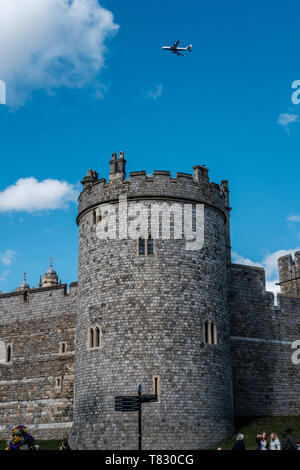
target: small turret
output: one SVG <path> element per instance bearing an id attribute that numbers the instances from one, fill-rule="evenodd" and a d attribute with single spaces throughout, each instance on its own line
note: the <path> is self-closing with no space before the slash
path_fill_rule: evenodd
<path id="1" fill-rule="evenodd" d="M 221 194 L 223 195 L 225 204 L 226 216 L 225 237 L 227 262 L 231 264 L 231 247 L 230 226 L 230 212 L 231 210 L 229 198 L 229 193 L 228 180 L 222 180 L 221 183 Z"/>
<path id="2" fill-rule="evenodd" d="M 197 165 L 193 167 L 194 173 L 194 181 L 198 182 L 202 182 L 209 183 L 209 179 L 208 174 L 209 170 L 204 166 L 206 165 L 199 166 L 201 165 Z"/>
<path id="3" fill-rule="evenodd" d="M 98 174 L 97 172 L 90 169 L 89 168 L 87 175 L 88 176 L 85 176 L 81 182 L 84 188 L 88 185 L 92 184 L 92 183 L 97 181 L 98 179 Z"/>
<path id="4" fill-rule="evenodd" d="M 43 287 L 57 286 L 58 284 L 58 278 L 57 274 L 53 268 L 53 260 L 54 259 L 50 258 L 50 266 L 46 272 L 43 278 Z"/>
<path id="5" fill-rule="evenodd" d="M 26 272 L 24 272 L 24 279 L 20 286 L 15 290 L 18 291 L 25 291 L 29 289 L 30 288 L 28 284 L 27 285 L 26 276 Z"/>
<path id="6" fill-rule="evenodd" d="M 126 161 L 124 157 L 124 153 L 125 152 L 121 151 L 118 158 L 116 153 L 112 153 L 112 158 L 110 161 L 110 172 L 109 179 L 110 181 L 119 179 L 120 180 L 124 180 L 126 177 Z"/>
<path id="7" fill-rule="evenodd" d="M 280 288 L 282 294 L 287 294 L 295 296 L 300 297 L 300 251 L 295 253 L 295 259 L 293 259 L 291 255 L 287 255 L 283 256 L 278 259 L 279 281 Z"/>

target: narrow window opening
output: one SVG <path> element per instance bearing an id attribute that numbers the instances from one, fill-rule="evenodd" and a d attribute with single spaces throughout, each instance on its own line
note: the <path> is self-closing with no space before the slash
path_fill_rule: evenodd
<path id="1" fill-rule="evenodd" d="M 55 388 L 57 389 L 61 389 L 62 383 L 61 377 L 56 377 L 55 380 Z"/>
<path id="2" fill-rule="evenodd" d="M 213 331 L 213 342 L 216 346 L 217 344 L 217 330 L 216 325 L 214 322 Z"/>
<path id="3" fill-rule="evenodd" d="M 160 381 L 160 375 L 154 375 L 152 378 L 152 391 L 154 395 L 157 395 L 158 399 L 159 400 L 155 403 L 160 403 L 161 394 Z"/>
<path id="4" fill-rule="evenodd" d="M 217 343 L 217 330 L 216 325 L 214 321 L 206 321 L 204 326 L 205 334 L 204 332 L 205 338 L 205 344 L 212 344 L 216 345 Z"/>
<path id="5" fill-rule="evenodd" d="M 209 323 L 207 320 L 205 323 L 205 343 L 208 344 L 209 342 Z"/>
<path id="6" fill-rule="evenodd" d="M 95 330 L 95 348 L 99 348 L 100 346 L 100 331 L 99 327 L 96 327 Z"/>
<path id="7" fill-rule="evenodd" d="M 150 236 L 148 240 L 148 245 L 147 254 L 150 255 L 154 255 L 154 242 L 151 236 Z"/>
<path id="8" fill-rule="evenodd" d="M 89 330 L 89 334 L 88 345 L 91 350 L 94 346 L 93 328 L 90 328 Z"/>
<path id="9" fill-rule="evenodd" d="M 100 349 L 101 347 L 101 327 L 97 326 L 95 327 L 90 327 L 88 331 L 88 338 L 87 343 L 88 341 L 87 348 L 89 350 L 96 349 Z"/>
<path id="10" fill-rule="evenodd" d="M 210 326 L 210 330 L 211 342 L 213 344 L 215 344 L 214 337 L 214 322 L 211 322 Z"/>
<path id="11" fill-rule="evenodd" d="M 144 255 L 145 253 L 145 239 L 141 238 L 139 240 L 139 253 L 140 255 Z"/>
<path id="12" fill-rule="evenodd" d="M 94 210 L 92 210 L 90 216 L 90 225 L 93 226 L 96 224 L 96 211 Z"/>
<path id="13" fill-rule="evenodd" d="M 9 363 L 11 362 L 11 356 L 12 354 L 11 345 L 9 345 L 7 346 L 6 355 L 6 362 Z"/>
<path id="14" fill-rule="evenodd" d="M 65 342 L 61 342 L 59 345 L 59 354 L 65 354 L 67 350 L 67 343 Z"/>

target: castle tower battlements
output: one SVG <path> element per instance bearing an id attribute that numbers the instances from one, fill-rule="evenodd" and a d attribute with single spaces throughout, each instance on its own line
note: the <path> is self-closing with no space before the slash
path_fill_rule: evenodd
<path id="1" fill-rule="evenodd" d="M 287 255 L 283 256 L 278 259 L 279 279 L 279 283 L 281 290 L 281 294 L 288 294 L 293 296 L 300 297 L 300 251 L 295 253 L 295 259 L 293 259 L 291 255 Z"/>
<path id="2" fill-rule="evenodd" d="M 191 174 L 177 172 L 175 178 L 172 178 L 170 171 L 154 171 L 152 175 L 147 175 L 145 170 L 132 172 L 126 180 L 125 166 L 127 165 L 122 151 L 119 158 L 114 153 L 110 162 L 110 174 L 108 183 L 105 178 L 98 179 L 98 173 L 92 170 L 88 170 L 88 175 L 82 180 L 83 190 L 79 197 L 79 204 L 77 222 L 79 223 L 83 215 L 92 210 L 105 203 L 117 203 L 119 199 L 120 194 L 126 194 L 129 201 L 134 200 L 151 198 L 155 199 L 186 202 L 187 203 L 201 203 L 216 211 L 223 217 L 224 223 L 228 222 L 227 221 L 229 209 L 229 198 L 228 181 L 223 181 L 221 187 L 217 184 L 209 181 L 208 170 L 205 166 L 196 165 L 193 169 L 195 173 Z"/>
<path id="3" fill-rule="evenodd" d="M 76 389 L 71 447 L 88 449 L 91 441 L 100 449 L 136 449 L 134 417 L 114 412 L 114 396 L 135 394 L 137 385 L 142 383 L 145 393 L 155 393 L 155 383 L 160 393 L 159 403 L 144 407 L 143 418 L 145 423 L 144 448 L 151 449 L 200 449 L 209 438 L 211 444 L 230 436 L 233 430 L 232 377 L 227 295 L 228 223 L 229 199 L 227 182 L 223 180 L 222 187 L 209 181 L 208 170 L 205 166 L 194 166 L 194 174 L 178 173 L 172 179 L 170 171 L 156 171 L 150 176 L 144 171 L 131 172 L 127 180 L 125 173 L 126 162 L 122 152 L 118 159 L 115 153 L 110 161 L 110 181 L 95 178 L 96 172 L 90 170 L 88 176 L 82 180 L 83 190 L 79 197 L 79 213 L 77 219 L 79 228 L 78 301 L 76 336 L 76 360 L 75 375 Z M 175 202 L 181 209 L 186 204 L 203 204 L 204 220 L 203 224 L 204 242 L 202 248 L 188 251 L 185 238 L 163 239 L 150 236 L 133 238 L 105 239 L 97 237 L 97 225 L 102 216 L 101 206 L 108 203 L 118 205 L 120 196 L 125 195 L 130 203 L 142 203 L 147 208 L 153 204 L 172 206 Z M 97 340 L 91 336 L 96 330 L 100 333 Z M 116 223 L 120 231 L 120 217 Z"/>

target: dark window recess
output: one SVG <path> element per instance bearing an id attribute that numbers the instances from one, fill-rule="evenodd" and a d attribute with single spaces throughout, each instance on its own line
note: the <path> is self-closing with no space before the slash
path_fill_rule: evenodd
<path id="1" fill-rule="evenodd" d="M 92 327 L 89 331 L 89 344 L 90 348 L 93 348 L 94 346 L 94 338 L 93 331 Z"/>
<path id="2" fill-rule="evenodd" d="M 139 241 L 139 253 L 140 255 L 144 255 L 145 253 L 145 239 L 140 238 Z"/>
<path id="3" fill-rule="evenodd" d="M 158 379 L 156 376 L 154 379 L 154 394 L 157 395 L 158 395 Z"/>
<path id="4" fill-rule="evenodd" d="M 6 359 L 6 362 L 9 362 L 7 363 L 11 362 L 11 347 L 10 344 L 7 348 L 7 352 L 6 357 L 7 355 Z"/>
<path id="5" fill-rule="evenodd" d="M 207 345 L 209 341 L 209 337 L 208 333 L 209 329 L 209 324 L 207 320 L 205 323 L 205 342 Z"/>
<path id="6" fill-rule="evenodd" d="M 154 253 L 154 242 L 152 238 L 150 237 L 149 236 L 148 243 L 148 255 L 153 255 Z"/>
<path id="7" fill-rule="evenodd" d="M 96 348 L 100 347 L 100 331 L 99 327 L 96 327 L 95 332 L 95 346 Z"/>
<path id="8" fill-rule="evenodd" d="M 214 344 L 215 344 L 215 340 L 214 327 L 214 322 L 211 322 L 211 326 L 210 324 L 211 330 L 211 343 Z"/>

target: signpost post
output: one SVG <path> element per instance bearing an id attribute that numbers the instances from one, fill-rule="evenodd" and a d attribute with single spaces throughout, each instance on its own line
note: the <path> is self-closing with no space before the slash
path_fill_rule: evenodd
<path id="1" fill-rule="evenodd" d="M 142 413 L 141 404 L 143 403 L 158 402 L 158 395 L 142 395 L 142 387 L 140 384 L 138 387 L 138 396 L 115 396 L 115 411 L 128 412 L 133 412 L 138 411 L 138 436 L 139 450 L 142 450 Z"/>
<path id="2" fill-rule="evenodd" d="M 138 388 L 138 394 L 139 398 L 140 406 L 138 417 L 138 428 L 139 446 L 139 450 L 142 450 L 142 423 L 141 406 L 141 405 L 142 387 L 139 383 Z"/>

